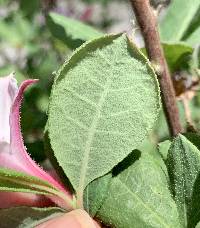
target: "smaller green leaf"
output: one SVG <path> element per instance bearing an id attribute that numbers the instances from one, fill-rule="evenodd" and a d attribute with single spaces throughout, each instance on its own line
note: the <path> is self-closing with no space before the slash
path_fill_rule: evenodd
<path id="1" fill-rule="evenodd" d="M 89 40 L 94 39 L 103 35 L 103 33 L 95 29 L 90 26 L 83 23 L 74 19 L 70 18 L 54 13 L 50 13 L 47 18 L 47 24 L 53 36 L 58 39 L 65 43 L 67 46 L 73 49 L 78 47 L 84 42 Z"/>
<path id="2" fill-rule="evenodd" d="M 0 224 L 1 228 L 34 228 L 38 225 L 50 219 L 52 219 L 63 214 L 64 212 L 62 209 L 54 207 L 52 208 L 45 208 L 17 207 L 13 207 L 15 208 L 1 209 L 0 212 Z"/>
<path id="3" fill-rule="evenodd" d="M 175 71 L 180 69 L 183 62 L 186 58 L 184 57 L 192 55 L 193 50 L 194 49 L 187 44 L 183 42 L 179 42 L 177 43 L 164 43 L 162 44 L 163 46 L 164 53 L 171 72 L 175 72 Z"/>
<path id="4" fill-rule="evenodd" d="M 178 207 L 181 224 L 185 227 L 191 228 L 195 227 L 195 226 L 200 219 L 200 206 L 199 202 L 200 194 L 200 152 L 195 145 L 184 136 L 179 134 L 173 141 L 169 150 L 167 161 L 168 170 L 171 183 L 171 188 L 176 202 Z M 196 137 L 193 137 L 194 141 L 196 141 Z"/>
<path id="5" fill-rule="evenodd" d="M 104 224 L 119 228 L 137 228 L 135 227 L 162 228 L 166 227 L 175 228 L 173 227 L 179 228 L 180 226 L 177 208 L 168 188 L 167 180 L 165 174 L 160 166 L 151 154 L 145 153 L 138 159 L 138 153 L 132 153 L 121 163 L 125 163 L 124 170 L 118 171 L 111 180 L 107 194 L 102 205 L 98 211 L 96 217 L 100 219 Z"/>
<path id="6" fill-rule="evenodd" d="M 145 154 L 147 153 L 147 157 L 149 153 L 150 155 L 151 153 L 151 155 L 156 163 L 157 163 L 158 167 L 159 165 L 165 173 L 165 174 L 168 179 L 168 172 L 162 156 L 158 151 L 158 149 L 156 143 L 152 141 L 152 140 L 150 137 L 148 138 L 144 141 L 143 142 L 138 148 L 139 152 L 140 150 L 142 154 Z M 142 155 L 144 156 L 146 155 Z"/>
<path id="7" fill-rule="evenodd" d="M 95 216 L 97 212 L 100 208 L 106 195 L 108 190 L 109 184 L 112 178 L 112 174 L 110 173 L 102 177 L 98 178 L 90 183 L 86 188 L 84 192 L 84 209 L 93 217 Z"/>
<path id="8" fill-rule="evenodd" d="M 168 152 L 171 144 L 171 141 L 170 140 L 166 140 L 158 144 L 158 150 L 162 157 L 165 162 L 167 159 Z"/>
<path id="9" fill-rule="evenodd" d="M 188 43 L 180 42 L 172 43 L 162 42 L 162 45 L 164 53 L 166 60 L 171 72 L 174 72 L 181 67 L 181 64 L 183 64 L 183 60 L 184 60 L 186 56 L 190 56 L 192 54 L 193 50 L 194 49 L 187 44 Z M 143 47 L 142 51 L 146 56 L 147 54 L 147 53 L 145 49 Z"/>

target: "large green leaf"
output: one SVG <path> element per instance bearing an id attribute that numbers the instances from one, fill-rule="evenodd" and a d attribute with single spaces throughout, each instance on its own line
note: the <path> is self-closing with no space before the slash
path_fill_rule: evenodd
<path id="1" fill-rule="evenodd" d="M 168 188 L 167 180 L 165 174 L 160 166 L 150 154 L 144 153 L 138 160 L 134 161 L 135 152 L 133 153 L 131 158 L 129 155 L 128 161 L 130 165 L 116 176 L 112 178 L 107 195 L 102 205 L 96 215 L 104 224 L 108 224 L 112 227 L 123 228 L 136 228 L 140 227 L 145 228 L 181 228 L 179 221 L 177 208 Z"/>
<path id="2" fill-rule="evenodd" d="M 188 29 L 190 28 L 193 23 L 194 25 L 193 21 L 197 14 L 198 15 L 199 15 L 200 5 L 200 1 L 198 0 L 173 0 L 169 6 L 169 7 L 164 18 L 161 22 L 160 25 L 160 29 L 161 37 L 162 41 L 176 42 L 182 40 L 186 34 Z M 200 25 L 200 23 L 198 19 L 198 24 L 195 23 L 195 27 L 199 25 Z"/>
<path id="3" fill-rule="evenodd" d="M 104 34 L 90 26 L 83 23 L 74 19 L 70 18 L 54 13 L 50 13 L 48 16 L 47 20 L 47 24 L 53 36 L 58 39 L 65 43 L 65 44 L 71 48 L 76 48 L 80 46 L 83 42 L 102 36 Z"/>
<path id="4" fill-rule="evenodd" d="M 200 187 L 199 189 L 200 183 L 200 152 L 195 145 L 191 142 L 183 135 L 178 135 L 174 140 L 169 150 L 167 161 L 169 174 L 171 182 L 171 188 L 176 202 L 178 207 L 180 218 L 181 224 L 182 222 L 183 227 L 193 228 L 197 223 L 200 219 L 200 206 L 199 202 L 200 194 Z M 196 135 L 194 138 L 194 143 L 196 140 Z M 190 134 L 190 138 L 192 137 Z"/>
<path id="5" fill-rule="evenodd" d="M 59 208 L 41 208 L 21 207 L 13 207 L 15 208 L 1 209 L 0 212 L 0 227 L 3 228 L 34 228 L 38 225 L 50 219 L 54 218 L 63 214 L 63 211 Z"/>
<path id="6" fill-rule="evenodd" d="M 145 137 L 152 128 L 157 117 L 160 106 L 159 90 L 157 80 L 155 75 L 147 60 L 128 39 L 125 35 L 110 35 L 92 41 L 85 44 L 77 50 L 67 63 L 63 65 L 58 73 L 56 82 L 54 84 L 50 100 L 48 126 L 50 141 L 56 157 L 78 194 L 78 198 L 82 198 L 83 191 L 87 184 L 96 178 L 103 175 L 109 171 L 119 162 L 141 143 Z"/>

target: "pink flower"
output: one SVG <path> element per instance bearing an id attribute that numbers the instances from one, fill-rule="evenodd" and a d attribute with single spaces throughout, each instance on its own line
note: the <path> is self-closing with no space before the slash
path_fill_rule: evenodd
<path id="1" fill-rule="evenodd" d="M 0 78 L 0 167 L 12 169 L 34 176 L 46 181 L 50 184 L 60 192 L 60 196 L 53 195 L 49 197 L 52 201 L 61 207 L 71 209 L 70 201 L 72 201 L 72 196 L 66 191 L 62 185 L 49 174 L 41 168 L 34 162 L 26 151 L 23 141 L 20 125 L 20 106 L 22 101 L 24 90 L 30 85 L 38 81 L 36 80 L 27 80 L 22 83 L 19 89 L 18 89 L 16 80 L 13 74 L 6 77 Z M 5 207 L 1 200 L 3 196 L 9 196 L 7 199 L 7 206 L 28 204 L 29 205 L 37 206 L 45 205 L 48 201 L 42 196 L 30 195 L 23 193 L 0 193 L 0 208 Z M 43 197 L 43 203 L 41 203 L 41 197 Z"/>

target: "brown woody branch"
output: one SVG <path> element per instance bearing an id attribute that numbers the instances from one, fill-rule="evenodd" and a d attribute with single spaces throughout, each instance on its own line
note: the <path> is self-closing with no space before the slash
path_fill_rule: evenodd
<path id="1" fill-rule="evenodd" d="M 130 0 L 137 20 L 144 38 L 145 44 L 149 58 L 153 65 L 157 74 L 160 85 L 161 91 L 162 100 L 165 113 L 169 129 L 172 136 L 175 136 L 182 131 L 181 123 L 180 123 L 178 107 L 177 108 L 175 93 L 172 82 L 167 64 L 165 59 L 163 50 L 160 41 L 159 34 L 157 28 L 157 21 L 153 12 L 153 10 L 150 5 L 149 0 Z"/>

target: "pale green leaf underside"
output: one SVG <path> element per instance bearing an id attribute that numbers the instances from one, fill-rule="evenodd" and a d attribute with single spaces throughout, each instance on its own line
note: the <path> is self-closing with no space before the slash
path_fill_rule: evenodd
<path id="1" fill-rule="evenodd" d="M 13 192 L 22 192 L 38 194 L 43 194 L 45 195 L 54 194 L 56 193 L 56 189 L 53 188 L 49 183 L 42 180 L 36 177 L 30 176 L 23 173 L 12 170 L 1 168 L 0 171 L 0 191 Z"/>
<path id="2" fill-rule="evenodd" d="M 182 40 L 182 39 L 185 34 L 185 33 L 189 28 L 192 22 L 192 21 L 200 8 L 200 1 L 198 0 L 173 0 L 170 4 L 166 14 L 164 18 L 161 22 L 160 25 L 160 29 L 161 37 L 162 41 L 166 41 L 175 42 Z"/>
<path id="3" fill-rule="evenodd" d="M 147 153 L 143 153 L 141 158 L 130 166 L 117 176 L 112 179 L 106 198 L 96 216 L 106 224 L 111 224 L 111 226 L 119 228 L 180 228 L 177 208 L 168 188 L 167 180 L 162 169 L 154 158 Z"/>
<path id="4" fill-rule="evenodd" d="M 174 196 L 176 202 L 179 210 L 180 218 L 181 222 L 184 227 L 193 228 L 197 223 L 200 219 L 200 206 L 199 202 L 200 192 L 200 152 L 195 145 L 184 136 L 179 134 L 174 140 L 169 150 L 167 161 L 170 179 L 171 181 L 171 186 Z M 191 140 L 193 138 L 190 136 Z M 194 139 L 196 140 L 196 136 Z"/>
<path id="5" fill-rule="evenodd" d="M 125 35 L 110 35 L 89 42 L 80 47 L 58 73 L 56 82 L 54 84 L 50 102 L 48 125 L 49 134 L 52 147 L 59 163 L 68 177 L 76 191 L 81 192 L 94 179 L 105 174 L 139 145 L 151 129 L 157 117 L 160 104 L 159 91 L 158 84 L 154 72 L 145 58 L 130 42 Z"/>
<path id="6" fill-rule="evenodd" d="M 56 217 L 62 215 L 63 211 L 59 208 L 41 208 L 21 207 L 13 207 L 15 208 L 1 209 L 0 212 L 0 227 L 3 228 L 34 228 L 38 225 L 48 220 Z"/>

